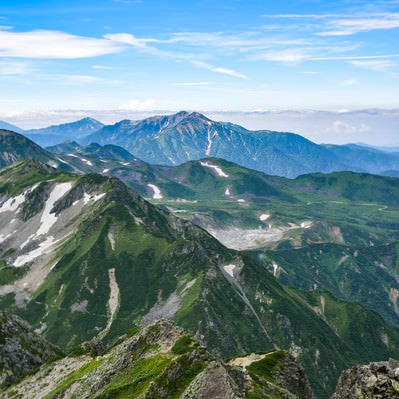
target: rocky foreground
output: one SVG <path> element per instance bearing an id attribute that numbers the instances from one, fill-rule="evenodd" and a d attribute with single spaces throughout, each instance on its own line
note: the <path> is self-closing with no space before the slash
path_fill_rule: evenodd
<path id="1" fill-rule="evenodd" d="M 139 398 L 204 398 L 211 399 L 266 398 L 306 399 L 314 398 L 303 370 L 286 351 L 278 351 L 241 357 L 224 363 L 208 353 L 206 349 L 171 321 L 161 320 L 144 328 L 131 331 L 112 347 L 99 354 L 104 349 L 93 341 L 76 349 L 74 355 L 44 364 L 40 369 L 11 386 L 4 386 L 0 392 L 0 398 L 111 398 L 120 397 Z"/>
<path id="2" fill-rule="evenodd" d="M 341 376 L 337 385 L 336 391 L 331 399 L 364 399 L 368 398 L 389 399 L 399 398 L 399 362 L 395 360 L 391 359 L 389 361 L 373 362 L 368 365 L 357 365 L 348 370 L 344 371 Z"/>

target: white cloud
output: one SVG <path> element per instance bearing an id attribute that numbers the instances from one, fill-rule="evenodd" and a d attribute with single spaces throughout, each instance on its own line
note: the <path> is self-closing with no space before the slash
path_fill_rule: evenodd
<path id="1" fill-rule="evenodd" d="M 399 13 L 385 13 L 381 14 L 372 14 L 365 16 L 362 15 L 358 17 L 345 18 L 333 20 L 328 22 L 326 28 L 329 30 L 315 33 L 318 36 L 338 36 L 351 35 L 362 32 L 366 32 L 374 30 L 382 30 L 399 28 Z"/>
<path id="2" fill-rule="evenodd" d="M 155 109 L 154 108 L 155 101 L 153 99 L 149 99 L 143 100 L 131 99 L 128 103 L 120 105 L 119 109 L 124 110 L 143 111 Z"/>
<path id="3" fill-rule="evenodd" d="M 30 58 L 49 59 L 70 59 L 96 57 L 102 55 L 114 53 L 123 50 L 121 46 L 110 40 L 86 37 L 78 36 L 58 31 L 39 30 L 28 32 L 20 32 L 0 31 L 0 57 Z"/>
<path id="4" fill-rule="evenodd" d="M 376 71 L 383 72 L 384 72 L 390 68 L 395 66 L 398 64 L 396 64 L 391 61 L 387 59 L 383 59 L 379 60 L 353 60 L 349 62 L 356 67 L 360 67 Z"/>
<path id="5" fill-rule="evenodd" d="M 0 75 L 5 75 L 9 76 L 14 75 L 26 75 L 32 73 L 32 69 L 30 64 L 25 62 L 0 61 Z"/>
<path id="6" fill-rule="evenodd" d="M 350 86 L 357 85 L 359 80 L 351 78 L 353 79 L 347 79 L 341 82 L 344 86 Z"/>
<path id="7" fill-rule="evenodd" d="M 102 65 L 92 65 L 92 69 L 99 70 L 112 70 L 113 68 L 114 67 Z"/>
<path id="8" fill-rule="evenodd" d="M 130 45 L 134 47 L 143 48 L 148 48 L 147 44 L 150 43 L 158 43 L 161 41 L 160 40 L 152 38 L 138 38 L 131 34 L 125 33 L 118 33 L 114 34 L 108 34 L 103 37 L 114 42 L 122 43 Z"/>
<path id="9" fill-rule="evenodd" d="M 67 75 L 69 76 L 65 76 L 68 80 L 79 83 L 94 83 L 104 80 L 102 79 L 94 76 L 88 75 Z"/>
<path id="10" fill-rule="evenodd" d="M 199 82 L 177 82 L 169 84 L 172 86 L 181 87 L 200 87 L 215 86 L 216 84 L 216 82 L 208 81 L 201 81 Z"/>
<path id="11" fill-rule="evenodd" d="M 337 121 L 334 121 L 331 127 L 326 130 L 332 133 L 345 134 L 364 133 L 369 131 L 370 127 L 364 123 L 358 124 L 359 125 L 350 124 L 346 122 L 339 120 L 335 120 Z"/>
<path id="12" fill-rule="evenodd" d="M 197 66 L 197 67 L 209 70 L 213 72 L 224 74 L 238 78 L 243 79 L 247 79 L 249 78 L 245 75 L 234 70 L 222 67 L 217 67 L 207 63 L 199 61 L 192 61 L 193 65 Z"/>
<path id="13" fill-rule="evenodd" d="M 305 50 L 300 48 L 291 48 L 289 49 L 279 50 L 275 50 L 271 51 L 261 54 L 257 54 L 251 57 L 252 60 L 259 60 L 279 62 L 286 63 L 295 63 L 307 60 L 311 57 L 309 53 Z"/>

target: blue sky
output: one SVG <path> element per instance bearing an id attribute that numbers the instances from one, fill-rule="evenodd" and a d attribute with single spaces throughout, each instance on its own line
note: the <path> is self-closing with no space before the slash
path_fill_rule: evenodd
<path id="1" fill-rule="evenodd" d="M 2 0 L 0 8 L 0 109 L 4 112 L 61 109 L 119 110 L 134 111 L 161 110 L 243 111 L 279 109 L 314 109 L 333 110 L 371 108 L 399 108 L 399 0 L 353 1 L 304 1 L 217 0 L 169 1 L 147 0 L 17 1 Z"/>

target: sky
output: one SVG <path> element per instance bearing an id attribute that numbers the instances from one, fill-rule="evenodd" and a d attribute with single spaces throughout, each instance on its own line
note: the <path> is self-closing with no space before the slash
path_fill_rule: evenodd
<path id="1" fill-rule="evenodd" d="M 357 1 L 282 0 L 278 1 L 258 0 L 194 0 L 190 1 L 164 0 L 57 0 L 2 0 L 0 7 L 0 117 L 24 113 L 53 110 L 94 110 L 132 112 L 194 110 L 209 112 L 254 112 L 307 109 L 337 112 L 367 108 L 399 109 L 399 0 Z"/>

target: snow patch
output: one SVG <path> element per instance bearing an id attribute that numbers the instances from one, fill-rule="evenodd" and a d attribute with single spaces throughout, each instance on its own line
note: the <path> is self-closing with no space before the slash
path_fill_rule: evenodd
<path id="1" fill-rule="evenodd" d="M 70 153 L 68 154 L 67 155 L 67 156 L 74 157 L 74 158 L 78 158 L 78 156 L 74 154 Z"/>
<path id="2" fill-rule="evenodd" d="M 232 195 L 231 194 L 229 187 L 227 186 L 225 190 L 225 191 L 224 195 L 228 196 Z"/>
<path id="3" fill-rule="evenodd" d="M 230 265 L 226 265 L 223 267 L 225 272 L 231 276 L 233 279 L 234 277 L 234 271 L 236 267 L 236 265 L 232 264 L 228 264 Z"/>
<path id="4" fill-rule="evenodd" d="M 129 164 L 129 162 L 122 162 L 120 163 L 124 166 L 128 166 Z"/>
<path id="5" fill-rule="evenodd" d="M 279 266 L 275 263 L 272 264 L 273 268 L 273 276 L 276 277 L 277 277 L 277 274 L 279 270 Z"/>
<path id="6" fill-rule="evenodd" d="M 147 186 L 151 188 L 154 192 L 153 197 L 153 199 L 162 199 L 163 197 L 160 190 L 156 185 L 152 184 L 147 184 Z"/>
<path id="7" fill-rule="evenodd" d="M 85 205 L 86 205 L 90 202 L 95 202 L 102 198 L 107 193 L 103 193 L 95 195 L 86 193 L 84 193 L 83 200 Z M 79 201 L 74 201 L 77 202 Z"/>
<path id="8" fill-rule="evenodd" d="M 54 205 L 54 203 L 67 193 L 72 187 L 72 182 L 67 182 L 65 183 L 61 183 L 56 185 L 50 194 L 49 198 L 46 202 L 45 208 L 42 215 L 40 223 L 41 224 L 35 235 L 38 236 L 42 234 L 47 234 L 52 226 L 55 224 L 58 218 L 54 213 L 50 213 Z"/>
<path id="9" fill-rule="evenodd" d="M 109 169 L 105 169 L 101 172 L 104 173 L 110 172 L 109 171 Z"/>
<path id="10" fill-rule="evenodd" d="M 46 240 L 39 244 L 38 248 L 35 249 L 31 251 L 26 254 L 21 255 L 15 259 L 13 265 L 17 267 L 23 266 L 24 264 L 32 261 L 42 255 L 50 253 L 52 250 L 53 245 L 57 243 L 58 241 L 59 240 L 56 241 L 53 236 L 48 236 Z"/>
<path id="11" fill-rule="evenodd" d="M 81 160 L 89 166 L 93 166 L 93 163 L 91 161 L 84 158 L 80 158 Z"/>
<path id="12" fill-rule="evenodd" d="M 24 192 L 18 195 L 19 196 L 9 198 L 8 200 L 1 205 L 0 209 L 0 213 L 3 213 L 8 211 L 15 212 L 18 208 L 24 201 L 26 192 Z"/>
<path id="13" fill-rule="evenodd" d="M 246 201 L 243 199 L 238 199 L 237 202 L 241 203 L 245 203 Z"/>
<path id="14" fill-rule="evenodd" d="M 223 172 L 223 171 L 219 166 L 211 164 L 208 162 L 200 162 L 201 165 L 209 168 L 214 169 L 218 176 L 227 178 L 230 176 Z"/>
<path id="15" fill-rule="evenodd" d="M 54 160 L 53 162 L 52 160 L 48 162 L 48 165 L 54 168 L 57 168 L 58 166 L 58 165 Z"/>
<path id="16" fill-rule="evenodd" d="M 207 136 L 208 144 L 207 148 L 205 152 L 205 153 L 208 157 L 210 154 L 212 143 L 212 138 L 211 131 L 212 130 L 208 129 Z"/>
<path id="17" fill-rule="evenodd" d="M 262 215 L 261 214 L 259 218 L 261 221 L 265 221 L 272 215 L 268 214 L 263 214 Z"/>
<path id="18" fill-rule="evenodd" d="M 300 227 L 303 228 L 307 229 L 311 227 L 313 223 L 310 221 L 305 221 L 300 223 Z"/>

